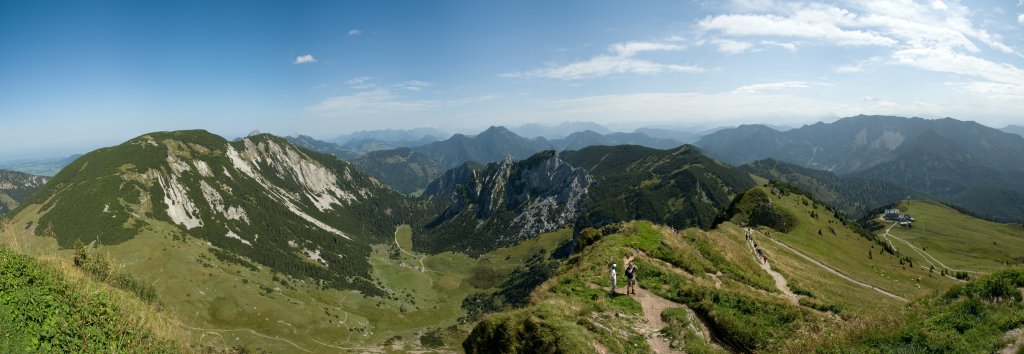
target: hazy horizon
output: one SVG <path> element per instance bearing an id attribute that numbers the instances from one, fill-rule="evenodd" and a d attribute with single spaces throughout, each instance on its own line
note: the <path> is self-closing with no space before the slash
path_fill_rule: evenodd
<path id="1" fill-rule="evenodd" d="M 756 123 L 797 127 L 862 114 L 933 118 L 950 117 L 998 128 L 1024 122 L 1019 110 L 1024 94 L 1024 3 L 993 1 L 841 1 L 837 3 L 737 0 L 714 3 L 700 1 L 644 3 L 522 2 L 511 4 L 440 2 L 360 2 L 252 3 L 243 1 L 151 3 L 115 2 L 2 3 L 0 12 L 0 160 L 81 153 L 155 130 L 203 129 L 231 138 L 257 130 L 282 135 L 304 134 L 324 139 L 362 130 L 434 127 L 451 132 L 474 133 L 493 125 L 513 127 L 528 123 L 576 121 L 595 122 L 617 130 L 643 126 L 714 127 Z"/>

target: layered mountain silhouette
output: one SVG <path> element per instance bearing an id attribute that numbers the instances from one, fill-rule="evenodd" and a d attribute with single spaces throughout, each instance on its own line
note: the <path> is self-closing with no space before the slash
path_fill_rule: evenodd
<path id="1" fill-rule="evenodd" d="M 947 118 L 935 120 L 881 116 L 856 116 L 829 123 L 820 123 L 782 132 L 764 126 L 754 125 L 722 130 L 706 136 L 696 143 L 711 157 L 736 165 L 770 158 L 803 167 L 830 171 L 842 176 L 850 176 L 885 182 L 933 196 L 945 202 L 959 205 L 983 216 L 1005 220 L 1021 220 L 1024 208 L 1024 177 L 1024 138 L 976 123 Z M 998 195 L 998 203 L 986 203 L 980 201 Z"/>

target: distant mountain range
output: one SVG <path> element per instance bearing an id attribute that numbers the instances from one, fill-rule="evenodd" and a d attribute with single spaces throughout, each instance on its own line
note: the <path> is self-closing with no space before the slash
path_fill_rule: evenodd
<path id="1" fill-rule="evenodd" d="M 702 138 L 696 143 L 708 155 L 725 162 L 738 165 L 769 158 L 808 168 L 831 171 L 841 176 L 849 176 L 885 182 L 932 196 L 942 201 L 962 206 L 980 215 L 1003 220 L 1024 220 L 1024 138 L 975 123 L 948 118 L 935 120 L 881 116 L 856 116 L 829 123 L 819 123 L 783 132 L 759 125 L 749 125 L 718 131 Z"/>
<path id="2" fill-rule="evenodd" d="M 529 138 L 535 138 L 542 137 L 548 139 L 559 139 L 564 138 L 576 132 L 591 131 L 604 135 L 613 132 L 609 129 L 599 124 L 591 122 L 564 122 L 556 125 L 549 125 L 537 123 L 525 124 L 511 129 L 515 134 Z"/>
<path id="3" fill-rule="evenodd" d="M 45 184 L 48 179 L 47 177 L 37 176 L 15 171 L 0 170 L 0 218 L 12 210 L 17 208 L 20 204 L 30 197 L 34 192 Z"/>
<path id="4" fill-rule="evenodd" d="M 934 136 L 942 137 L 958 145 L 980 162 L 988 165 L 1012 168 L 1024 165 L 1024 138 L 1006 133 L 974 122 L 966 122 L 949 118 L 934 120 L 881 116 L 857 116 L 838 120 L 832 123 L 818 123 L 782 132 L 763 125 L 746 125 L 735 128 L 721 130 L 702 137 L 697 143 L 708 155 L 727 163 L 738 165 L 768 158 L 773 158 L 806 167 L 830 171 L 841 174 L 864 170 L 883 162 L 891 160 L 902 154 L 923 135 L 928 135 L 923 139 L 936 143 Z"/>
<path id="5" fill-rule="evenodd" d="M 416 142 L 423 141 L 429 142 L 441 140 L 452 135 L 435 128 L 420 127 L 422 128 L 402 129 L 391 129 L 360 131 L 336 137 L 327 141 L 340 145 L 345 145 L 363 140 L 374 140 L 383 142 L 394 143 Z"/>
<path id="6" fill-rule="evenodd" d="M 445 140 L 432 142 L 421 145 L 374 151 L 351 158 L 357 154 L 355 150 L 305 137 L 288 139 L 295 144 L 315 151 L 333 154 L 342 158 L 347 158 L 362 170 L 400 192 L 411 193 L 422 190 L 445 170 L 457 167 L 467 162 L 489 163 L 501 161 L 507 158 L 524 159 L 538 152 L 546 150 L 578 150 L 589 146 L 602 145 L 609 146 L 631 144 L 663 149 L 678 147 L 683 144 L 670 138 L 657 138 L 641 133 L 612 133 L 602 134 L 589 130 L 572 133 L 562 139 L 528 138 L 521 136 L 506 128 L 494 126 L 476 135 L 456 134 Z M 579 123 L 585 127 L 591 125 Z"/>

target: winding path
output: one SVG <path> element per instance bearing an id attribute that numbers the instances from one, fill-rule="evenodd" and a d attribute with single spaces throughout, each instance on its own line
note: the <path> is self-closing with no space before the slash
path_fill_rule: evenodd
<path id="1" fill-rule="evenodd" d="M 763 262 L 758 258 L 758 262 L 761 268 L 771 276 L 774 280 L 776 288 L 782 293 L 783 297 L 793 305 L 799 305 L 799 297 L 788 287 L 788 283 L 784 276 L 773 270 L 769 262 L 765 261 Z M 752 252 L 754 252 L 754 256 L 757 257 L 756 250 L 751 239 L 746 242 L 751 248 Z"/>
<path id="2" fill-rule="evenodd" d="M 778 245 L 788 250 L 823 269 L 837 276 L 850 282 L 866 288 L 872 289 L 891 298 L 906 302 L 910 301 L 905 298 L 876 287 L 875 286 L 852 278 L 838 271 L 831 267 L 826 265 L 803 253 L 771 237 L 765 236 L 764 238 L 769 240 Z"/>
<path id="3" fill-rule="evenodd" d="M 219 335 L 220 332 L 248 332 L 254 335 L 287 343 L 296 348 L 306 352 L 312 352 L 309 350 L 304 348 L 289 340 L 278 337 L 266 335 L 252 329 L 245 328 L 233 329 L 209 329 L 194 327 L 185 324 L 174 319 L 170 319 L 170 321 L 175 322 L 181 327 L 189 330 L 200 331 L 206 333 L 214 333 Z"/>
<path id="4" fill-rule="evenodd" d="M 644 289 L 638 285 L 634 287 L 636 294 L 632 295 L 634 300 L 640 303 L 646 323 L 646 328 L 640 328 L 646 339 L 648 344 L 655 353 L 679 353 L 679 351 L 673 350 L 667 340 L 660 335 L 660 330 L 668 325 L 662 320 L 661 316 L 664 311 L 671 308 L 683 307 L 684 305 L 667 300 Z M 623 265 L 627 265 L 633 260 L 634 256 L 628 256 L 623 258 Z"/>

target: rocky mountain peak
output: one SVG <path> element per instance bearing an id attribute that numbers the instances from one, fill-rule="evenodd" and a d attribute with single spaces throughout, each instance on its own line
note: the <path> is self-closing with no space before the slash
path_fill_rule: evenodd
<path id="1" fill-rule="evenodd" d="M 446 172 L 444 176 L 431 184 L 423 196 L 446 204 L 445 211 L 427 226 L 428 231 L 433 230 L 440 234 L 445 230 L 463 229 L 471 226 L 476 229 L 487 228 L 492 235 L 496 235 L 498 244 L 511 244 L 574 222 L 581 215 L 583 202 L 592 182 L 586 170 L 573 166 L 560 158 L 556 151 L 544 151 L 519 162 L 509 158 L 488 165 L 480 170 L 475 170 L 466 165 Z M 469 242 L 464 240 L 451 245 L 456 247 Z"/>

